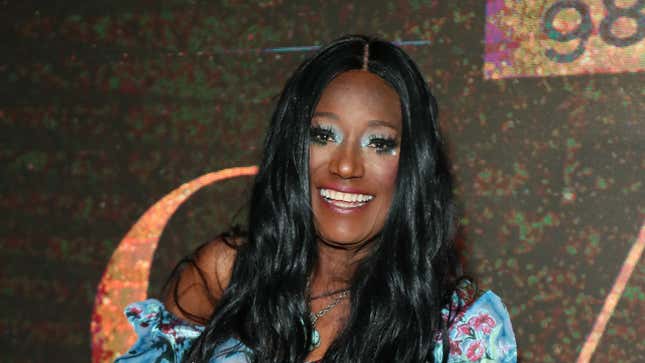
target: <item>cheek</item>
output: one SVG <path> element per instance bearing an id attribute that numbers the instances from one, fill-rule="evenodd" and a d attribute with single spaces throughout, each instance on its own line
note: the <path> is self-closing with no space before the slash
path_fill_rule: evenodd
<path id="1" fill-rule="evenodd" d="M 309 158 L 309 171 L 310 183 L 313 182 L 313 177 L 322 166 L 324 166 L 326 157 L 325 158 L 325 154 L 320 148 L 310 147 Z"/>
<path id="2" fill-rule="evenodd" d="M 396 184 L 396 180 L 398 171 L 398 156 L 396 157 L 390 157 L 384 160 L 376 161 L 372 163 L 372 169 L 374 173 L 374 180 L 378 183 L 382 193 L 390 194 L 394 194 Z"/>
<path id="3" fill-rule="evenodd" d="M 395 187 L 398 171 L 398 159 L 394 162 L 393 162 L 391 166 L 387 168 L 387 169 L 384 173 L 383 177 L 385 181 L 390 188 L 392 190 L 390 191 L 393 195 Z"/>

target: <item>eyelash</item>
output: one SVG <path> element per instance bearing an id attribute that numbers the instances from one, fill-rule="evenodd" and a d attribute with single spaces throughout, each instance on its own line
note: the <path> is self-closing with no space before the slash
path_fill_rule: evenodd
<path id="1" fill-rule="evenodd" d="M 376 153 L 389 153 L 393 151 L 398 145 L 397 141 L 391 137 L 379 135 L 370 136 L 367 146 L 376 149 Z"/>
<path id="2" fill-rule="evenodd" d="M 329 142 L 336 142 L 336 136 L 333 130 L 329 128 L 322 126 L 312 126 L 310 130 L 310 137 L 313 143 L 321 145 L 325 145 Z"/>

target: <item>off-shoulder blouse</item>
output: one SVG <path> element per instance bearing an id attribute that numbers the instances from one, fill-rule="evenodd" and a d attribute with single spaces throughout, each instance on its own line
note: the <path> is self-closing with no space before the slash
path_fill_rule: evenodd
<path id="1" fill-rule="evenodd" d="M 499 297 L 489 290 L 471 303 L 466 303 L 460 289 L 453 296 L 452 304 L 465 306 L 456 317 L 448 331 L 450 344 L 449 363 L 490 362 L 515 363 L 517 359 L 516 342 L 508 312 Z M 181 362 L 183 354 L 188 351 L 192 343 L 203 331 L 203 326 L 193 325 L 174 316 L 156 298 L 130 304 L 124 312 L 139 338 L 128 352 L 116 359 L 116 363 L 162 362 Z M 209 363 L 250 363 L 252 351 L 236 339 L 230 338 L 214 350 Z M 437 335 L 434 351 L 435 362 L 441 362 L 443 351 L 441 336 Z M 444 319 L 448 319 L 448 309 L 443 309 Z"/>

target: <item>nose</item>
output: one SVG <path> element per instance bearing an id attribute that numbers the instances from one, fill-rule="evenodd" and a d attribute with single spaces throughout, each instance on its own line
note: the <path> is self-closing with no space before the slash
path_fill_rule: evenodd
<path id="1" fill-rule="evenodd" d="M 329 163 L 329 172 L 344 179 L 350 179 L 362 177 L 364 173 L 363 159 L 360 151 L 356 149 L 355 145 L 348 143 L 342 144 L 335 151 Z"/>

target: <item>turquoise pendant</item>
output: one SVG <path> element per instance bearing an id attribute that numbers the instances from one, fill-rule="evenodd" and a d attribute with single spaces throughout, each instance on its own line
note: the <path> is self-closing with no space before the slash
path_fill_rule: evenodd
<path id="1" fill-rule="evenodd" d="M 314 328 L 311 335 L 311 344 L 309 347 L 309 351 L 313 351 L 314 350 L 320 346 L 320 335 L 317 329 Z"/>

